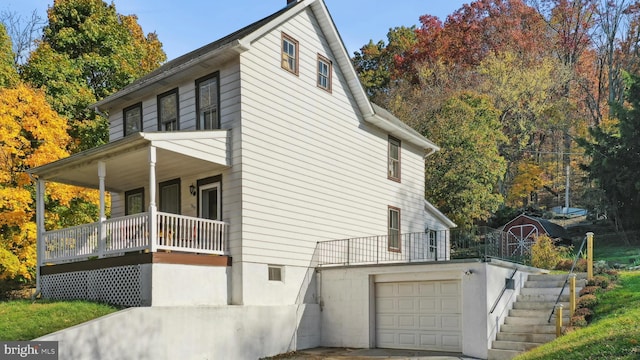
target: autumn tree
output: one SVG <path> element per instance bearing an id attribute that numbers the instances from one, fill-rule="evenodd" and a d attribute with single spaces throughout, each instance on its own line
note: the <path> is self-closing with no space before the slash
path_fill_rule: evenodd
<path id="1" fill-rule="evenodd" d="M 0 22 L 0 88 L 13 86 L 18 82 L 19 76 L 13 60 L 12 42 L 6 31 L 4 26 Z"/>
<path id="2" fill-rule="evenodd" d="M 534 57 L 539 53 L 547 51 L 546 47 L 548 40 L 543 19 L 537 11 L 520 0 L 477 0 L 463 6 L 448 17 L 445 23 L 440 37 L 441 57 L 455 63 L 459 66 L 475 66 L 479 64 L 489 55 L 509 51 L 523 54 Z"/>
<path id="3" fill-rule="evenodd" d="M 167 58 L 155 33 L 144 35 L 134 15 L 125 16 L 117 13 L 115 5 L 106 3 L 101 0 L 55 0 L 53 6 L 48 9 L 48 24 L 44 27 L 42 40 L 23 68 L 23 77 L 30 83 L 45 90 L 48 99 L 56 111 L 70 120 L 70 135 L 79 142 L 71 150 L 83 150 L 106 142 L 108 136 L 106 119 L 87 109 L 89 105 L 118 90 L 159 66 Z"/>
<path id="4" fill-rule="evenodd" d="M 34 183 L 25 171 L 30 168 L 48 163 L 68 156 L 67 148 L 70 138 L 67 132 L 67 122 L 49 106 L 42 91 L 33 89 L 23 84 L 19 84 L 12 88 L 0 88 L 0 279 L 7 278 L 29 280 L 33 277 L 36 263 L 36 237 L 34 195 Z M 74 198 L 96 201 L 95 194 L 69 186 L 51 184 L 47 189 L 48 207 L 67 207 Z M 49 228 L 56 227 L 59 220 L 55 214 L 48 214 L 46 223 Z"/>
<path id="5" fill-rule="evenodd" d="M 509 192 L 507 196 L 507 205 L 508 205 L 518 208 L 524 208 L 529 205 L 531 197 L 535 197 L 536 192 L 542 189 L 550 183 L 543 167 L 534 161 L 524 159 L 518 163 L 515 177 L 513 180 L 513 186 L 509 187 Z"/>
<path id="6" fill-rule="evenodd" d="M 488 219 L 491 215 L 503 203 L 503 197 L 497 192 L 496 185 L 504 176 L 505 162 L 499 153 L 498 146 L 506 140 L 500 131 L 499 114 L 486 97 L 468 92 L 451 98 L 430 120 L 425 135 L 434 141 L 441 147 L 441 151 L 426 158 L 426 197 L 431 201 L 461 227 L 469 227 L 477 221 Z"/>
<path id="7" fill-rule="evenodd" d="M 401 72 L 396 68 L 399 66 L 398 59 L 403 55 L 410 51 L 415 47 L 416 39 L 415 27 L 397 27 L 389 30 L 387 36 L 387 44 L 383 41 L 379 41 L 375 43 L 371 41 L 354 54 L 352 61 L 363 85 L 368 93 L 374 100 L 384 96 L 391 86 L 392 81 L 396 80 Z"/>

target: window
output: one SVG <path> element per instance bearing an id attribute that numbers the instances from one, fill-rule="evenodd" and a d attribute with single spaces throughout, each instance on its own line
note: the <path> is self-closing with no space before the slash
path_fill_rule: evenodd
<path id="1" fill-rule="evenodd" d="M 400 140 L 398 140 L 390 136 L 388 140 L 388 178 L 395 181 L 400 181 L 400 154 L 401 144 Z"/>
<path id="2" fill-rule="evenodd" d="M 203 78 L 196 80 L 196 95 L 197 121 L 196 128 L 200 130 L 220 129 L 219 114 L 219 96 L 218 73 L 214 73 Z"/>
<path id="3" fill-rule="evenodd" d="M 179 129 L 179 110 L 178 89 L 176 88 L 165 93 L 158 95 L 157 101 L 158 111 L 158 131 L 174 131 Z"/>
<path id="4" fill-rule="evenodd" d="M 180 214 L 180 179 L 176 179 L 159 183 L 159 211 L 164 212 L 176 214 Z"/>
<path id="5" fill-rule="evenodd" d="M 317 86 L 329 92 L 331 92 L 332 65 L 331 61 L 324 57 L 318 54 L 318 73 Z"/>
<path id="6" fill-rule="evenodd" d="M 282 281 L 282 266 L 270 265 L 268 267 L 268 280 L 271 281 Z"/>
<path id="7" fill-rule="evenodd" d="M 292 38 L 287 35 L 283 33 L 282 36 L 282 68 L 288 71 L 297 75 L 298 73 L 298 42 Z"/>
<path id="8" fill-rule="evenodd" d="M 388 209 L 388 250 L 393 251 L 399 252 L 401 248 L 401 241 L 400 237 L 401 233 L 400 226 L 400 209 L 395 207 L 389 206 Z"/>
<path id="9" fill-rule="evenodd" d="M 139 213 L 143 212 L 144 206 L 144 188 L 140 188 L 132 190 L 125 192 L 125 215 L 130 215 Z"/>
<path id="10" fill-rule="evenodd" d="M 142 131 L 142 105 L 143 104 L 139 103 L 132 106 L 125 108 L 123 112 L 124 126 L 124 136 L 126 136 L 138 132 Z"/>

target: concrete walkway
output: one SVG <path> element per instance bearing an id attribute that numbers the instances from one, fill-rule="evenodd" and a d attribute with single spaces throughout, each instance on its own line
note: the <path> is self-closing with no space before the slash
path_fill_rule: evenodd
<path id="1" fill-rule="evenodd" d="M 411 360 L 462 360 L 460 359 L 470 360 L 475 358 L 466 357 L 458 353 L 410 350 L 380 349 L 362 349 L 340 348 L 315 348 L 311 349 L 301 350 L 291 354 L 284 354 L 268 359 L 297 360 L 342 360 L 351 359 L 355 360 L 394 359 L 398 360 L 402 359 Z"/>

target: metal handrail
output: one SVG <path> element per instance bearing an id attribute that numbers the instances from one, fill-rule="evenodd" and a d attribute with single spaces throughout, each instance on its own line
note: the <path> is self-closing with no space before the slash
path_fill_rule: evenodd
<path id="1" fill-rule="evenodd" d="M 505 284 L 500 294 L 493 304 L 493 305 L 489 313 L 490 314 L 492 314 L 497 306 L 500 300 L 504 294 L 507 288 L 507 283 L 505 280 Z M 513 272 L 509 278 L 511 281 L 517 272 L 518 270 L 516 267 Z"/>
<path id="2" fill-rule="evenodd" d="M 579 251 L 576 253 L 575 258 L 569 273 L 568 273 L 562 288 L 557 298 L 553 308 L 548 319 L 548 323 L 550 323 L 553 316 L 555 312 L 557 305 L 560 301 L 562 294 L 568 283 L 570 275 L 573 274 L 577 262 L 587 240 L 587 237 L 585 236 L 581 244 Z"/>

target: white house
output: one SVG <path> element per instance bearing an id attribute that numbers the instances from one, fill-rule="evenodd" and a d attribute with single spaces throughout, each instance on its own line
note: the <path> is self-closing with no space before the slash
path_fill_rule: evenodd
<path id="1" fill-rule="evenodd" d="M 384 110 L 369 101 L 323 0 L 292 1 L 275 13 L 210 44 L 171 61 L 95 105 L 95 110 L 109 115 L 110 143 L 31 170 L 38 183 L 38 290 L 48 298 L 88 298 L 132 307 L 105 319 L 44 337 L 61 341 L 61 353 L 72 359 L 99 353 L 106 358 L 200 358 L 224 351 L 231 358 L 255 358 L 313 346 L 397 347 L 431 349 L 486 355 L 490 293 L 499 291 L 508 265 L 492 271 L 487 263 L 449 262 L 449 229 L 455 225 L 424 199 L 424 157 L 439 150 L 437 146 Z M 47 182 L 78 185 L 101 190 L 101 222 L 45 232 L 43 208 Z M 436 299 L 432 310 L 438 325 L 401 332 L 403 317 L 392 312 L 399 296 L 405 296 L 409 290 L 419 304 Z M 499 272 L 498 281 L 488 279 L 490 271 Z M 123 346 L 120 341 L 142 338 Z M 466 316 L 462 311 L 463 305 L 472 309 Z M 109 198 L 111 213 L 107 219 L 106 211 Z"/>

